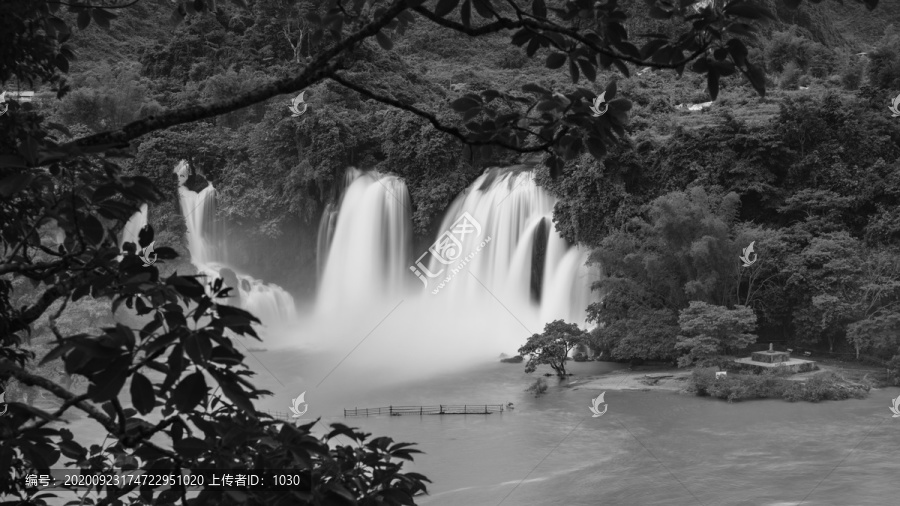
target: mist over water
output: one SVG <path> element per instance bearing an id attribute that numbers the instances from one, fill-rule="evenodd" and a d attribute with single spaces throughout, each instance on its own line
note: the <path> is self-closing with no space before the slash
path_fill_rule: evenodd
<path id="1" fill-rule="evenodd" d="M 592 300 L 590 284 L 598 278 L 598 269 L 585 266 L 588 251 L 569 245 L 553 228 L 552 213 L 556 200 L 536 184 L 530 171 L 489 169 L 452 203 L 439 226 L 434 247 L 413 251 L 411 204 L 404 180 L 392 175 L 349 168 L 342 197 L 323 213 L 318 240 L 320 279 L 315 305 L 303 308 L 293 331 L 270 336 L 267 348 L 300 348 L 319 357 L 322 363 L 339 365 L 328 382 L 346 388 L 360 388 L 373 382 L 391 384 L 467 368 L 485 362 L 495 362 L 501 352 L 513 356 L 531 334 L 542 332 L 545 323 L 560 318 L 586 327 L 585 309 Z M 324 377 L 330 370 L 324 369 L 308 375 Z"/>
<path id="2" fill-rule="evenodd" d="M 591 294 L 590 284 L 598 278 L 598 268 L 586 266 L 588 251 L 570 244 L 553 228 L 552 215 L 556 199 L 535 184 L 533 173 L 521 168 L 489 169 L 453 201 L 442 219 L 434 245 L 413 252 L 412 206 L 405 181 L 394 175 L 348 168 L 340 197 L 326 208 L 319 227 L 317 268 L 320 274 L 316 301 L 296 311 L 292 296 L 280 287 L 236 271 L 228 265 L 227 249 L 216 213 L 216 193 L 212 184 L 195 193 L 184 186 L 186 166 L 179 165 L 175 172 L 182 180 L 178 196 L 187 225 L 187 238 L 192 262 L 200 271 L 237 285 L 242 307 L 259 317 L 266 328 L 264 346 L 271 354 L 296 352 L 316 356 L 319 366 L 308 364 L 301 392 L 314 375 L 323 379 L 338 364 L 330 381 L 342 388 L 359 388 L 372 382 L 384 385 L 455 371 L 496 360 L 501 353 L 514 356 L 530 335 L 542 332 L 545 324 L 559 318 L 586 328 L 585 309 L 597 296 Z"/>

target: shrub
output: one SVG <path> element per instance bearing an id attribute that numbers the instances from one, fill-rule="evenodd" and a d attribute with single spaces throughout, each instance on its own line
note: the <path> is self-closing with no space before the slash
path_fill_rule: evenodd
<path id="1" fill-rule="evenodd" d="M 782 72 L 779 85 L 781 89 L 795 89 L 798 87 L 800 78 L 802 73 L 797 64 L 793 62 L 788 62 L 785 66 Z"/>
<path id="2" fill-rule="evenodd" d="M 850 398 L 866 398 L 868 386 L 860 387 L 842 384 L 840 378 L 832 373 L 825 373 L 810 377 L 805 383 L 788 379 L 792 374 L 789 370 L 770 369 L 758 374 L 741 374 L 731 375 L 719 379 L 715 377 L 716 368 L 698 368 L 693 371 L 688 389 L 699 396 L 710 396 L 726 400 L 730 402 L 752 399 L 773 398 L 782 398 L 791 402 L 800 401 L 818 402 L 822 400 L 840 400 Z"/>
<path id="3" fill-rule="evenodd" d="M 865 398 L 869 390 L 868 386 L 860 387 L 848 386 L 840 384 L 840 378 L 832 372 L 827 372 L 810 377 L 805 383 L 793 382 L 785 388 L 782 397 L 790 402 L 801 401 L 818 402 L 824 400 L 842 400 L 850 398 Z"/>
<path id="4" fill-rule="evenodd" d="M 546 392 L 548 387 L 546 381 L 542 378 L 538 378 L 524 391 L 531 393 L 533 393 L 535 397 L 538 397 Z"/>
<path id="5" fill-rule="evenodd" d="M 869 80 L 873 86 L 880 88 L 893 90 L 900 87 L 900 36 L 894 36 L 885 39 L 875 50 L 869 53 L 870 63 L 867 71 Z"/>
<path id="6" fill-rule="evenodd" d="M 505 363 L 519 363 L 523 362 L 524 358 L 520 355 L 517 355 L 517 356 L 506 358 L 501 359 L 500 362 Z"/>
<path id="7" fill-rule="evenodd" d="M 852 91 L 859 89 L 859 88 L 862 83 L 865 66 L 865 59 L 859 56 L 853 55 L 847 61 L 844 65 L 840 75 L 840 81 L 842 86 L 846 89 Z"/>

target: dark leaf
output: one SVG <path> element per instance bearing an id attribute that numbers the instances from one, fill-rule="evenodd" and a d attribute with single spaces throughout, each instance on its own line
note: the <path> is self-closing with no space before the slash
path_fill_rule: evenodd
<path id="1" fill-rule="evenodd" d="M 116 360 L 100 373 L 94 375 L 88 388 L 88 393 L 92 400 L 98 402 L 107 401 L 116 397 L 123 387 L 127 377 L 127 369 L 130 359 L 125 359 Z"/>
<path id="2" fill-rule="evenodd" d="M 0 180 L 0 197 L 8 198 L 30 184 L 34 180 L 35 176 L 31 173 L 25 172 L 18 172 Z"/>
<path id="3" fill-rule="evenodd" d="M 473 0 L 474 6 L 477 13 L 483 18 L 491 18 L 494 14 L 492 11 L 492 7 L 490 4 L 490 0 Z"/>
<path id="4" fill-rule="evenodd" d="M 541 41 L 543 40 L 538 37 L 534 37 L 529 41 L 526 53 L 529 58 L 533 57 L 536 53 L 542 46 Z"/>
<path id="5" fill-rule="evenodd" d="M 534 0 L 533 2 L 532 9 L 534 16 L 541 18 L 546 18 L 547 12 L 546 6 L 544 0 Z"/>
<path id="6" fill-rule="evenodd" d="M 77 20 L 77 25 L 79 29 L 84 29 L 90 24 L 91 16 L 89 10 L 85 9 L 86 10 L 82 10 L 78 13 Z"/>
<path id="7" fill-rule="evenodd" d="M 748 63 L 747 66 L 748 70 L 747 74 L 752 86 L 762 97 L 765 97 L 766 91 L 765 84 L 765 74 L 761 67 Z"/>
<path id="8" fill-rule="evenodd" d="M 551 91 L 536 84 L 532 83 L 529 83 L 522 86 L 523 92 L 529 93 L 534 93 L 540 95 L 550 95 Z"/>
<path id="9" fill-rule="evenodd" d="M 791 9 L 795 9 L 799 8 L 800 5 L 802 0 L 783 0 L 785 5 L 786 5 Z"/>
<path id="10" fill-rule="evenodd" d="M 612 100 L 616 97 L 617 89 L 617 83 L 614 79 L 606 88 L 604 98 L 606 102 L 610 102 Z"/>
<path id="11" fill-rule="evenodd" d="M 169 247 L 160 247 L 154 249 L 158 259 L 174 259 L 178 257 L 178 256 L 175 250 Z"/>
<path id="12" fill-rule="evenodd" d="M 204 364 L 211 356 L 212 346 L 208 337 L 202 334 L 190 334 L 184 340 L 184 350 L 195 364 Z"/>
<path id="13" fill-rule="evenodd" d="M 556 69 L 561 67 L 565 63 L 567 59 L 567 55 L 564 53 L 552 53 L 547 57 L 546 64 L 547 68 L 552 69 Z"/>
<path id="14" fill-rule="evenodd" d="M 606 149 L 602 139 L 592 136 L 588 138 L 587 146 L 589 152 L 595 159 L 600 160 L 604 157 L 606 153 Z"/>
<path id="15" fill-rule="evenodd" d="M 176 408 L 181 412 L 186 413 L 191 411 L 199 404 L 205 400 L 207 393 L 207 385 L 203 373 L 197 371 L 184 378 L 173 391 L 172 395 Z"/>
<path id="16" fill-rule="evenodd" d="M 13 155 L 0 155 L 0 167 L 14 167 L 25 168 L 27 167 L 25 159 L 19 156 Z M 2 181 L 0 181 L 0 185 L 3 185 Z"/>
<path id="17" fill-rule="evenodd" d="M 41 361 L 40 364 L 43 365 L 58 358 L 64 354 L 69 350 L 75 346 L 75 343 L 71 340 L 75 337 L 73 337 L 59 345 L 48 353 Z"/>
<path id="18" fill-rule="evenodd" d="M 616 66 L 619 71 L 626 77 L 630 77 L 630 72 L 627 65 L 623 61 L 619 59 L 614 59 L 612 63 Z"/>
<path id="19" fill-rule="evenodd" d="M 146 248 L 153 242 L 154 236 L 154 232 L 152 226 L 148 224 L 141 228 L 138 234 L 138 243 L 141 248 Z"/>
<path id="20" fill-rule="evenodd" d="M 466 28 L 470 28 L 471 18 L 471 0 L 465 0 L 460 10 L 460 14 L 462 23 Z"/>
<path id="21" fill-rule="evenodd" d="M 90 10 L 92 18 L 101 28 L 105 29 L 109 29 L 110 25 L 110 20 L 116 18 L 117 16 L 110 12 L 97 8 Z"/>
<path id="22" fill-rule="evenodd" d="M 727 47 L 735 64 L 742 67 L 744 66 L 748 55 L 748 50 L 742 41 L 738 39 L 732 39 L 727 42 Z"/>
<path id="23" fill-rule="evenodd" d="M 569 69 L 571 78 L 573 83 L 577 83 L 580 75 L 577 64 L 574 59 L 569 59 Z"/>
<path id="24" fill-rule="evenodd" d="M 136 372 L 133 376 L 131 382 L 130 391 L 132 399 L 132 404 L 143 416 L 152 411 L 155 405 L 155 396 L 152 384 L 149 379 L 140 373 Z"/>
<path id="25" fill-rule="evenodd" d="M 719 91 L 719 73 L 717 69 L 710 69 L 707 75 L 708 90 L 711 98 L 714 100 L 716 99 Z"/>
<path id="26" fill-rule="evenodd" d="M 209 448 L 208 444 L 204 441 L 195 437 L 187 437 L 173 443 L 174 450 L 179 454 L 187 458 L 192 459 L 197 457 Z"/>
<path id="27" fill-rule="evenodd" d="M 237 384 L 227 379 L 223 381 L 220 378 L 219 383 L 225 396 L 237 406 L 245 411 L 252 413 L 254 411 L 252 403 L 246 393 L 239 388 Z"/>
<path id="28" fill-rule="evenodd" d="M 380 31 L 376 33 L 376 39 L 378 43 L 383 49 L 387 50 L 391 50 L 393 47 L 393 43 L 389 36 L 384 33 L 384 32 Z"/>
<path id="29" fill-rule="evenodd" d="M 512 44 L 520 47 L 530 40 L 532 40 L 534 33 L 524 28 L 515 33 L 512 37 L 511 42 Z"/>
<path id="30" fill-rule="evenodd" d="M 593 63 L 587 60 L 583 59 L 579 59 L 578 63 L 581 70 L 587 79 L 592 82 L 596 80 L 596 70 Z"/>
<path id="31" fill-rule="evenodd" d="M 437 4 L 434 11 L 435 15 L 439 17 L 444 17 L 457 7 L 460 0 L 440 0 Z"/>
<path id="32" fill-rule="evenodd" d="M 96 217 L 92 215 L 88 215 L 83 222 L 82 231 L 86 239 L 92 244 L 97 245 L 101 243 L 104 237 L 105 233 L 104 227 Z"/>
<path id="33" fill-rule="evenodd" d="M 467 96 L 465 96 L 458 99 L 451 103 L 451 108 L 458 112 L 465 112 L 471 109 L 478 107 L 482 105 L 480 101 L 474 98 Z"/>
<path id="34" fill-rule="evenodd" d="M 64 73 L 68 73 L 69 69 L 69 61 L 63 55 L 59 54 L 54 58 L 54 63 L 60 71 Z"/>

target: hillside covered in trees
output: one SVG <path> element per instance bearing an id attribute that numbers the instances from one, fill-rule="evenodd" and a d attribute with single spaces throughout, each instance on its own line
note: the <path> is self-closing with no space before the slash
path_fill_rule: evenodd
<path id="1" fill-rule="evenodd" d="M 614 147 L 601 163 L 586 154 L 566 165 L 563 178 L 551 178 L 544 168 L 539 181 L 560 199 L 555 212 L 556 227 L 569 240 L 591 246 L 609 277 L 604 283 L 605 302 L 590 312 L 604 326 L 594 332 L 594 344 L 619 359 L 676 359 L 680 312 L 695 300 L 713 305 L 711 318 L 723 318 L 738 305 L 754 308 L 759 339 L 888 361 L 897 354 L 900 331 L 900 123 L 886 108 L 900 91 L 900 0 L 883 1 L 874 15 L 857 3 L 803 3 L 797 11 L 771 0 L 764 2 L 776 15 L 750 47 L 750 55 L 765 65 L 769 93 L 760 98 L 740 73 L 722 78 L 717 99 L 708 108 L 691 112 L 686 106 L 710 101 L 704 78 L 688 70 L 679 79 L 674 72 L 636 69 L 627 78 L 610 68 L 596 82 L 617 79 L 618 95 L 632 100 L 627 144 Z M 280 280 L 297 295 L 310 297 L 315 286 L 315 233 L 323 208 L 335 195 L 347 165 L 377 169 L 404 177 L 410 190 L 415 231 L 422 244 L 431 242 L 442 211 L 487 167 L 515 163 L 518 154 L 499 149 L 471 151 L 424 120 L 327 81 L 307 89 L 308 111 L 300 121 L 290 118 L 287 95 L 214 118 L 153 133 L 137 141 L 136 157 L 123 163 L 129 172 L 148 176 L 168 197 L 150 213 L 160 241 L 179 247 L 184 230 L 171 169 L 180 158 L 190 159 L 198 186 L 209 180 L 217 189 L 238 264 L 261 277 Z M 146 1 L 119 11 L 107 31 L 93 23 L 72 37 L 77 56 L 68 73 L 71 92 L 61 101 L 38 87 L 39 111 L 67 127 L 74 137 L 121 127 L 131 121 L 195 102 L 224 99 L 300 68 L 311 50 L 308 1 L 258 0 L 246 10 L 224 3 L 214 15 L 190 16 L 174 25 L 170 6 Z M 570 76 L 508 44 L 508 33 L 473 38 L 460 34 L 435 36 L 426 25 L 414 25 L 386 51 L 368 41 L 341 65 L 353 77 L 385 95 L 435 113 L 449 123 L 458 122 L 445 105 L 463 93 L 496 89 L 516 94 L 529 79 L 554 92 L 573 89 Z M 649 16 L 644 2 L 633 2 L 628 28 L 633 34 L 671 29 Z M 760 260 L 750 268 L 741 268 L 736 256 L 753 240 Z"/>

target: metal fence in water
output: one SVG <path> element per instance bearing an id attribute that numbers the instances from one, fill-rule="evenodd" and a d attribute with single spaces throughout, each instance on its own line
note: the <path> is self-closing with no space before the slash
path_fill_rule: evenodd
<path id="1" fill-rule="evenodd" d="M 503 404 L 481 405 L 466 405 L 408 406 L 393 406 L 373 408 L 362 408 L 344 409 L 344 416 L 365 416 L 388 415 L 392 416 L 407 415 L 433 415 L 456 414 L 488 414 L 505 411 Z"/>
<path id="2" fill-rule="evenodd" d="M 353 416 L 367 416 L 388 415 L 392 416 L 413 415 L 491 414 L 497 412 L 503 412 L 506 408 L 501 404 L 482 405 L 468 404 L 462 405 L 409 406 L 393 406 L 373 408 L 362 408 L 344 409 L 344 417 Z M 263 412 L 275 419 L 289 422 L 299 420 L 287 412 L 264 410 Z"/>

